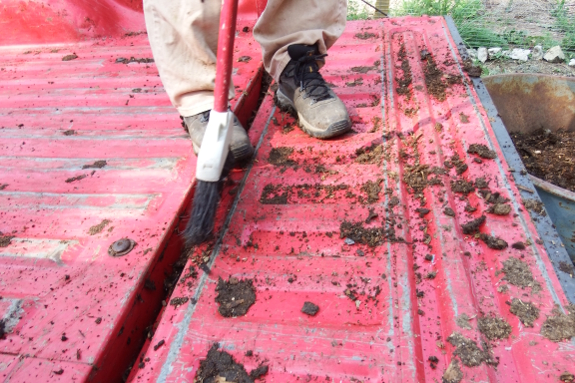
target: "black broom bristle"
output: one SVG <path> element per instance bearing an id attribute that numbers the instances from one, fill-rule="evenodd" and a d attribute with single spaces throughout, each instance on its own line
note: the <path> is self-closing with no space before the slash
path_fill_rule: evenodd
<path id="1" fill-rule="evenodd" d="M 209 182 L 197 180 L 196 185 L 190 218 L 183 233 L 183 236 L 186 246 L 193 246 L 201 244 L 209 238 L 213 231 L 215 222 L 215 217 L 220 197 L 220 193 L 223 180 L 229 173 L 233 167 L 234 159 L 232 154 L 228 153 L 219 182 Z"/>

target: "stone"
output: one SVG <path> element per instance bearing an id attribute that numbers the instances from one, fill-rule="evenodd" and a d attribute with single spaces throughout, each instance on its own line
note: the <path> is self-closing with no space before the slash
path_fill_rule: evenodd
<path id="1" fill-rule="evenodd" d="M 543 58 L 543 49 L 541 45 L 537 45 L 533 47 L 531 58 L 534 60 L 542 60 Z"/>
<path id="2" fill-rule="evenodd" d="M 573 59 L 571 59 L 568 65 L 574 67 L 575 67 L 575 58 Z"/>
<path id="3" fill-rule="evenodd" d="M 488 57 L 488 52 L 486 48 L 484 47 L 480 47 L 478 50 L 477 55 L 477 59 L 483 63 L 484 63 L 487 61 Z"/>
<path id="4" fill-rule="evenodd" d="M 504 57 L 509 57 L 510 55 L 510 51 L 508 50 L 504 50 L 501 52 L 501 56 Z"/>
<path id="5" fill-rule="evenodd" d="M 531 50 L 525 49 L 516 48 L 511 51 L 511 52 L 509 56 L 511 59 L 523 61 L 528 61 Z"/>
<path id="6" fill-rule="evenodd" d="M 472 59 L 472 60 L 477 58 L 477 50 L 469 48 L 468 50 L 467 48 L 467 53 L 470 59 Z"/>
<path id="7" fill-rule="evenodd" d="M 498 47 L 493 47 L 495 48 L 489 48 L 488 51 L 489 59 L 494 59 L 496 55 L 497 55 L 502 52 L 502 48 Z"/>
<path id="8" fill-rule="evenodd" d="M 553 63 L 560 63 L 565 61 L 565 56 L 563 52 L 562 51 L 560 46 L 555 46 L 551 48 L 545 53 L 545 54 L 543 58 L 547 61 Z"/>

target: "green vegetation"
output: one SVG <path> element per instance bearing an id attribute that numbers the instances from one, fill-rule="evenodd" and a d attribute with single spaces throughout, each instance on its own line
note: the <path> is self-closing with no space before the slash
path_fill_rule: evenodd
<path id="1" fill-rule="evenodd" d="M 364 5 L 357 2 L 354 2 L 348 1 L 347 20 L 364 20 L 368 19 L 370 15 L 367 9 Z"/>
<path id="2" fill-rule="evenodd" d="M 561 31 L 565 33 L 565 36 L 561 44 L 562 49 L 571 53 L 570 56 L 575 55 L 575 17 L 570 16 L 567 12 L 565 4 L 565 0 L 560 0 L 557 5 L 555 9 L 552 11 L 552 15 L 556 18 L 556 27 Z"/>

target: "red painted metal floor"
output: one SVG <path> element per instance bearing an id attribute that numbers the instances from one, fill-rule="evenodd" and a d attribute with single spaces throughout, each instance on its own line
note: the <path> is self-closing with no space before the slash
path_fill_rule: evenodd
<path id="1" fill-rule="evenodd" d="M 155 65 L 146 61 L 122 63 L 121 58 L 152 59 L 146 34 L 72 44 L 0 47 L 3 58 L 0 70 L 0 228 L 2 238 L 0 253 L 0 316 L 5 324 L 6 337 L 0 340 L 0 373 L 4 381 L 16 382 L 91 381 L 106 382 L 119 381 L 140 350 L 148 330 L 159 312 L 165 284 L 172 270 L 170 266 L 180 255 L 180 241 L 176 234 L 182 208 L 188 204 L 195 171 L 195 161 L 188 136 L 163 90 Z M 259 53 L 247 43 L 236 54 L 254 56 L 250 62 L 237 62 L 234 80 L 237 87 L 236 109 L 244 122 L 249 117 L 259 94 L 258 81 Z M 135 241 L 135 247 L 128 255 L 111 257 L 108 250 L 111 244 L 123 238 Z M 64 62 L 63 57 L 74 54 L 77 58 Z M 237 42 L 251 35 L 244 32 Z"/>
<path id="2" fill-rule="evenodd" d="M 171 298 L 189 298 L 183 304 L 167 306 L 130 376 L 129 382 L 193 382 L 201 361 L 215 342 L 250 371 L 262 364 L 270 366 L 264 382 L 456 382 L 557 382 L 565 371 L 573 372 L 575 348 L 571 341 L 553 342 L 541 336 L 542 325 L 556 304 L 566 305 L 566 299 L 521 199 L 477 95 L 464 74 L 456 46 L 442 18 L 409 18 L 349 23 L 344 35 L 330 51 L 323 74 L 348 107 L 354 123 L 353 132 L 336 140 L 320 141 L 308 137 L 293 125 L 293 119 L 276 109 L 268 94 L 249 133 L 257 151 L 254 161 L 245 169 L 233 173 L 220 208 L 221 236 L 213 247 L 195 249 Z M 219 278 L 253 278 L 257 300 L 244 317 L 224 318 L 218 312 L 215 287 Z M 465 234 L 461 225 L 486 215 L 479 231 L 505 240 L 510 245 L 502 250 L 490 249 L 475 233 Z M 528 327 L 510 312 L 510 302 L 517 298 L 541 310 L 533 327 Z M 490 340 L 478 330 L 478 321 L 496 317 L 507 323 L 508 337 Z M 345 223 L 358 224 L 377 234 L 372 247 L 342 232 Z M 502 270 L 505 262 L 513 262 L 535 278 L 523 288 Z M 512 213 L 502 216 L 488 213 L 490 195 L 504 198 Z M 480 158 L 467 152 L 471 144 L 483 144 L 496 152 L 497 159 Z M 456 192 L 452 182 L 461 180 L 476 186 L 469 194 Z M 319 305 L 319 312 L 313 317 L 300 312 L 306 300 Z M 462 352 L 462 343 L 484 356 L 470 361 Z M 524 251 L 511 247 L 517 241 L 526 244 Z M 480 192 L 482 176 L 489 185 Z M 361 155 L 370 146 L 373 156 Z M 437 75 L 431 60 L 441 72 Z"/>
<path id="3" fill-rule="evenodd" d="M 291 118 L 275 108 L 268 93 L 249 133 L 258 150 L 253 163 L 232 173 L 220 206 L 218 225 L 221 235 L 214 247 L 195 248 L 174 291 L 154 327 L 148 328 L 160 312 L 164 289 L 180 249 L 178 230 L 189 202 L 195 161 L 177 115 L 169 104 L 153 62 L 116 63 L 119 58 L 152 58 L 145 34 L 66 45 L 1 47 L 0 82 L 0 265 L 1 313 L 8 334 L 0 342 L 0 374 L 6 382 L 119 381 L 147 335 L 151 334 L 130 374 L 129 382 L 193 382 L 201 360 L 215 341 L 249 371 L 263 363 L 270 367 L 265 382 L 325 381 L 330 382 L 441 382 L 449 365 L 459 364 L 465 382 L 557 382 L 564 371 L 573 372 L 575 346 L 569 341 L 553 343 L 541 335 L 542 325 L 556 304 L 566 306 L 566 299 L 519 195 L 477 95 L 462 73 L 457 49 L 442 18 L 411 18 L 349 23 L 346 32 L 330 52 L 323 74 L 350 109 L 355 132 L 333 141 L 317 141 L 302 133 Z M 238 33 L 236 56 L 252 57 L 235 63 L 236 110 L 244 122 L 249 118 L 258 92 L 259 51 L 249 32 Z M 253 278 L 257 300 L 244 317 L 222 318 L 214 301 L 217 278 Z M 463 233 L 461 225 L 483 215 L 487 216 L 479 231 L 502 238 L 510 245 L 521 240 L 527 248 L 491 250 L 477 236 Z M 479 318 L 500 317 L 510 325 L 510 337 L 491 341 L 477 330 Z M 470 364 L 447 339 L 456 332 L 478 344 L 486 361 Z M 526 327 L 508 308 L 514 298 L 533 303 L 541 312 L 533 327 Z M 511 257 L 535 277 L 530 287 L 513 285 L 501 268 Z M 341 236 L 346 222 L 372 229 L 374 247 Z M 481 176 L 488 182 L 489 194 L 475 190 L 466 195 L 453 191 L 451 180 L 475 181 Z M 506 197 L 512 213 L 503 217 L 487 213 L 489 195 Z M 114 240 L 130 238 L 137 244 L 129 254 L 112 258 L 107 251 Z M 497 159 L 481 159 L 466 150 L 478 142 L 496 151 Z M 300 312 L 306 300 L 319 305 L 318 315 L 311 317 Z M 433 84 L 434 71 L 425 52 L 430 52 L 441 73 Z M 451 169 L 456 153 L 468 168 Z M 173 298 L 189 298 L 179 306 L 168 304 Z M 71 61 L 61 61 L 70 53 L 79 56 Z M 280 152 L 280 161 L 269 161 Z"/>

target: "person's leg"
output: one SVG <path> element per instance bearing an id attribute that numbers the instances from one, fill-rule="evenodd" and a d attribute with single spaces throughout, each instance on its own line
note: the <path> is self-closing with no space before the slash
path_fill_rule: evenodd
<path id="1" fill-rule="evenodd" d="M 268 0 L 267 6 L 254 29 L 254 36 L 262 47 L 265 68 L 279 84 L 277 100 L 282 108 L 293 109 L 297 114 L 302 129 L 314 137 L 327 138 L 343 134 L 351 129 L 351 123 L 345 106 L 329 87 L 318 72 L 327 51 L 342 33 L 345 27 L 347 12 L 347 0 L 326 1 L 322 0 Z"/>
<path id="2" fill-rule="evenodd" d="M 165 89 L 172 103 L 183 118 L 193 141 L 195 152 L 199 150 L 207 124 L 207 116 L 205 112 L 213 108 L 217 49 L 221 0 L 144 0 L 144 12 L 148 36 L 155 62 Z M 245 131 L 236 120 L 232 137 L 231 149 L 237 159 L 242 159 L 252 154 L 253 150 Z M 233 84 L 230 88 L 230 99 L 234 94 Z"/>

